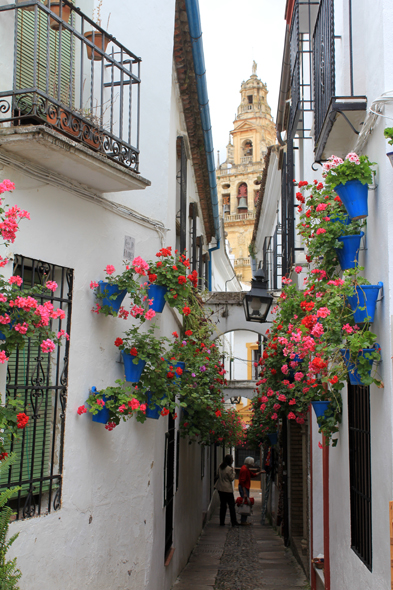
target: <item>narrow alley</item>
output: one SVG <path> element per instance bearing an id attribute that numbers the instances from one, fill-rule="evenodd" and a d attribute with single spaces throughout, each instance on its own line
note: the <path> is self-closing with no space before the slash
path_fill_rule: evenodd
<path id="1" fill-rule="evenodd" d="M 228 523 L 224 528 L 219 526 L 218 508 L 203 531 L 187 565 L 178 578 L 172 590 L 233 590 L 304 590 L 309 588 L 303 572 L 293 556 L 291 550 L 285 547 L 283 541 L 271 526 L 261 526 L 261 495 L 254 494 L 256 502 L 251 520 L 252 526 L 231 527 Z"/>

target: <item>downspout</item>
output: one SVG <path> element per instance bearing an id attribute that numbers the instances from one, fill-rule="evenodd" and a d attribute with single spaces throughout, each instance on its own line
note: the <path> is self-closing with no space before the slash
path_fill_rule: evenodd
<path id="1" fill-rule="evenodd" d="M 217 246 L 210 248 L 209 247 L 209 252 L 208 271 L 208 290 L 212 292 L 212 261 L 211 252 L 213 252 L 219 249 L 220 249 L 220 241 L 217 241 Z"/>
<path id="2" fill-rule="evenodd" d="M 192 52 L 197 85 L 197 93 L 203 132 L 209 178 L 210 192 L 213 211 L 213 216 L 215 236 L 217 241 L 217 246 L 208 252 L 220 248 L 220 231 L 218 197 L 214 157 L 214 153 L 211 124 L 206 77 L 206 71 L 204 57 L 200 16 L 198 0 L 185 0 L 188 22 L 192 44 Z M 209 282 L 211 281 L 210 272 L 209 270 Z"/>

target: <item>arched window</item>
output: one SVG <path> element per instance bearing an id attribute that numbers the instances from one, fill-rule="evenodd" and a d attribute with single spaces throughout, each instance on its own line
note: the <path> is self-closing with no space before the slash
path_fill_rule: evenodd
<path id="1" fill-rule="evenodd" d="M 239 185 L 238 190 L 237 199 L 238 197 L 238 207 L 237 207 L 239 212 L 246 212 L 248 208 L 248 191 L 247 184 L 243 182 Z"/>
<path id="2" fill-rule="evenodd" d="M 243 157 L 249 157 L 253 156 L 253 145 L 251 140 L 245 140 L 242 147 L 243 153 Z"/>

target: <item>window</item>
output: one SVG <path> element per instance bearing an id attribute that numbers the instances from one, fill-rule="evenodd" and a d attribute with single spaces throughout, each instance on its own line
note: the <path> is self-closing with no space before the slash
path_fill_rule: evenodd
<path id="1" fill-rule="evenodd" d="M 60 509 L 63 461 L 64 425 L 67 395 L 69 346 L 69 340 L 60 346 L 50 355 L 42 353 L 41 349 L 29 339 L 23 349 L 15 351 L 8 362 L 6 392 L 7 397 L 21 400 L 24 404 L 24 410 L 30 419 L 19 440 L 13 440 L 7 451 L 16 453 L 17 461 L 5 472 L 1 474 L 0 489 L 17 486 L 21 488 L 11 499 L 9 504 L 16 512 L 16 519 L 26 518 Z M 51 327 L 55 332 L 64 329 L 70 335 L 73 279 L 73 270 L 17 255 L 14 264 L 14 274 L 22 277 L 24 286 L 42 285 L 48 280 L 57 281 L 58 289 L 53 293 L 48 290 L 39 300 L 41 304 L 50 301 L 54 306 L 63 309 L 67 315 L 64 320 L 52 320 Z"/>
<path id="2" fill-rule="evenodd" d="M 173 541 L 173 520 L 175 472 L 175 421 L 170 413 L 168 416 L 168 430 L 165 436 L 165 448 L 164 471 L 164 496 L 165 518 L 165 559 L 166 559 L 171 549 Z"/>
<path id="3" fill-rule="evenodd" d="M 348 385 L 348 404 L 349 438 L 350 489 L 351 529 L 351 546 L 356 554 L 371 571 L 372 568 L 372 540 L 371 487 L 371 456 L 370 433 L 370 398 L 369 387 L 355 386 Z"/>

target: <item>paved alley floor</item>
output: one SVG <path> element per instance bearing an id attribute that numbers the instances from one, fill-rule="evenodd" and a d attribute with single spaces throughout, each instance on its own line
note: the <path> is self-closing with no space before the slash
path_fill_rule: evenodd
<path id="1" fill-rule="evenodd" d="M 285 547 L 282 540 L 270 526 L 261 526 L 261 494 L 255 490 L 254 496 L 256 501 L 254 513 L 251 517 L 252 526 L 231 527 L 228 525 L 224 527 L 219 526 L 218 509 L 207 525 L 191 555 L 189 562 L 180 575 L 172 590 L 302 590 L 308 587 L 306 579 L 300 567 L 293 556 L 291 551 Z M 229 513 L 225 520 L 229 523 Z"/>

